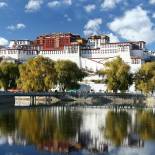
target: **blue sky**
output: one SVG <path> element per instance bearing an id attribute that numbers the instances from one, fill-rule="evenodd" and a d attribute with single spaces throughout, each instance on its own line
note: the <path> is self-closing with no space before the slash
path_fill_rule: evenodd
<path id="1" fill-rule="evenodd" d="M 132 41 L 143 40 L 147 42 L 147 47 L 150 49 L 155 49 L 155 0 L 0 0 L 0 45 L 4 45 L 7 44 L 7 40 L 16 39 L 35 39 L 38 35 L 46 33 L 59 32 L 71 32 L 83 36 L 88 36 L 94 34 L 108 34 L 111 38 L 111 42 L 120 41 Z"/>

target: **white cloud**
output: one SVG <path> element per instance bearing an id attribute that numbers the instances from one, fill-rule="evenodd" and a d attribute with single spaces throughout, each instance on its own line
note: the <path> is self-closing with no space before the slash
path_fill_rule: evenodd
<path id="1" fill-rule="evenodd" d="M 152 16 L 152 18 L 155 18 L 155 13 L 153 13 Z"/>
<path id="2" fill-rule="evenodd" d="M 16 25 L 16 29 L 22 29 L 26 28 L 25 24 L 19 23 Z"/>
<path id="3" fill-rule="evenodd" d="M 94 35 L 100 33 L 100 27 L 102 23 L 102 19 L 100 18 L 97 18 L 89 20 L 85 26 L 84 27 L 84 34 L 85 36 Z"/>
<path id="4" fill-rule="evenodd" d="M 49 8 L 59 7 L 64 5 L 68 5 L 66 6 L 70 5 L 68 6 L 72 5 L 72 0 L 63 0 L 59 1 L 57 0 L 53 0 L 55 1 L 48 2 L 47 5 Z"/>
<path id="5" fill-rule="evenodd" d="M 84 8 L 87 13 L 89 13 L 96 9 L 96 5 L 94 4 L 88 4 L 90 5 L 86 5 Z"/>
<path id="6" fill-rule="evenodd" d="M 112 33 L 109 33 L 108 35 L 110 38 L 110 42 L 112 43 L 119 42 L 119 40 L 117 36 Z"/>
<path id="7" fill-rule="evenodd" d="M 3 8 L 8 6 L 6 2 L 0 2 L 0 8 Z"/>
<path id="8" fill-rule="evenodd" d="M 59 7 L 61 5 L 60 1 L 51 1 L 53 2 L 48 2 L 47 6 L 48 4 L 48 7 L 52 8 L 57 7 Z"/>
<path id="9" fill-rule="evenodd" d="M 63 0 L 63 3 L 68 5 L 72 5 L 72 0 Z"/>
<path id="10" fill-rule="evenodd" d="M 103 4 L 102 2 L 101 7 L 103 9 L 113 9 L 116 5 L 122 1 L 123 0 L 103 0 Z"/>
<path id="11" fill-rule="evenodd" d="M 25 7 L 26 10 L 24 11 L 29 12 L 34 12 L 38 11 L 41 7 L 42 3 L 43 5 L 43 0 L 29 0 Z"/>
<path id="12" fill-rule="evenodd" d="M 122 17 L 116 18 L 110 23 L 108 25 L 109 29 L 116 33 L 117 34 L 121 37 L 127 40 L 138 41 L 136 40 L 141 40 L 145 41 L 149 43 L 151 43 L 155 41 L 155 30 L 154 25 L 151 21 L 151 20 L 148 15 L 148 12 L 141 7 L 142 6 L 137 6 L 137 7 L 131 10 L 125 12 L 125 13 Z"/>
<path id="13" fill-rule="evenodd" d="M 64 17 L 64 19 L 65 17 L 67 21 L 70 22 L 73 20 L 67 15 L 69 14 L 65 14 Z"/>
<path id="14" fill-rule="evenodd" d="M 149 0 L 150 4 L 155 4 L 155 0 L 150 0 L 150 2 Z"/>
<path id="15" fill-rule="evenodd" d="M 19 23 L 15 25 L 11 25 L 6 28 L 13 31 L 15 30 L 19 30 L 27 28 L 26 27 L 26 25 L 22 23 Z"/>
<path id="16" fill-rule="evenodd" d="M 0 37 L 0 46 L 4 46 L 8 45 L 8 40 L 2 37 Z"/>

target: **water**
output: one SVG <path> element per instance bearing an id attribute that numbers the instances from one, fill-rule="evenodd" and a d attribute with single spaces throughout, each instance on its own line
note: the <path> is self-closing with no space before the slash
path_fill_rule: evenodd
<path id="1" fill-rule="evenodd" d="M 127 155 L 155 155 L 155 113 L 153 109 L 147 110 L 118 110 L 87 108 L 84 109 L 80 108 L 69 108 L 55 107 L 47 108 L 37 108 L 29 109 L 31 108 L 20 109 L 0 110 L 0 155 L 59 155 L 57 154 L 66 155 Z"/>

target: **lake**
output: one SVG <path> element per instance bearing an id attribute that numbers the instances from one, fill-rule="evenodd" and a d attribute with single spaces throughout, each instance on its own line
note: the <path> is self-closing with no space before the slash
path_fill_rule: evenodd
<path id="1" fill-rule="evenodd" d="M 80 108 L 54 107 L 40 107 L 36 108 L 13 108 L 9 110 L 6 109 L 0 110 L 0 155 L 71 155 L 155 155 L 155 109 L 151 109 L 137 110 L 133 109 L 129 110 L 111 109 L 89 108 Z"/>

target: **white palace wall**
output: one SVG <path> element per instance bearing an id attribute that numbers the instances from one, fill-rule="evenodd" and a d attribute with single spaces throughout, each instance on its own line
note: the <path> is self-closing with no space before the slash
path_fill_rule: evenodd
<path id="1" fill-rule="evenodd" d="M 76 63 L 78 66 L 79 67 L 81 68 L 80 54 L 80 50 L 79 46 L 76 46 L 73 48 L 74 47 L 64 48 L 64 50 L 58 51 L 54 50 L 56 51 L 40 51 L 39 55 L 49 58 L 55 61 L 60 60 L 69 60 Z"/>
<path id="2" fill-rule="evenodd" d="M 12 49 L 1 49 L 0 52 L 0 57 L 2 57 L 6 59 L 10 59 L 9 58 L 23 62 L 27 61 L 29 59 L 37 56 L 38 55 L 38 51 L 34 50 L 26 50 Z"/>

